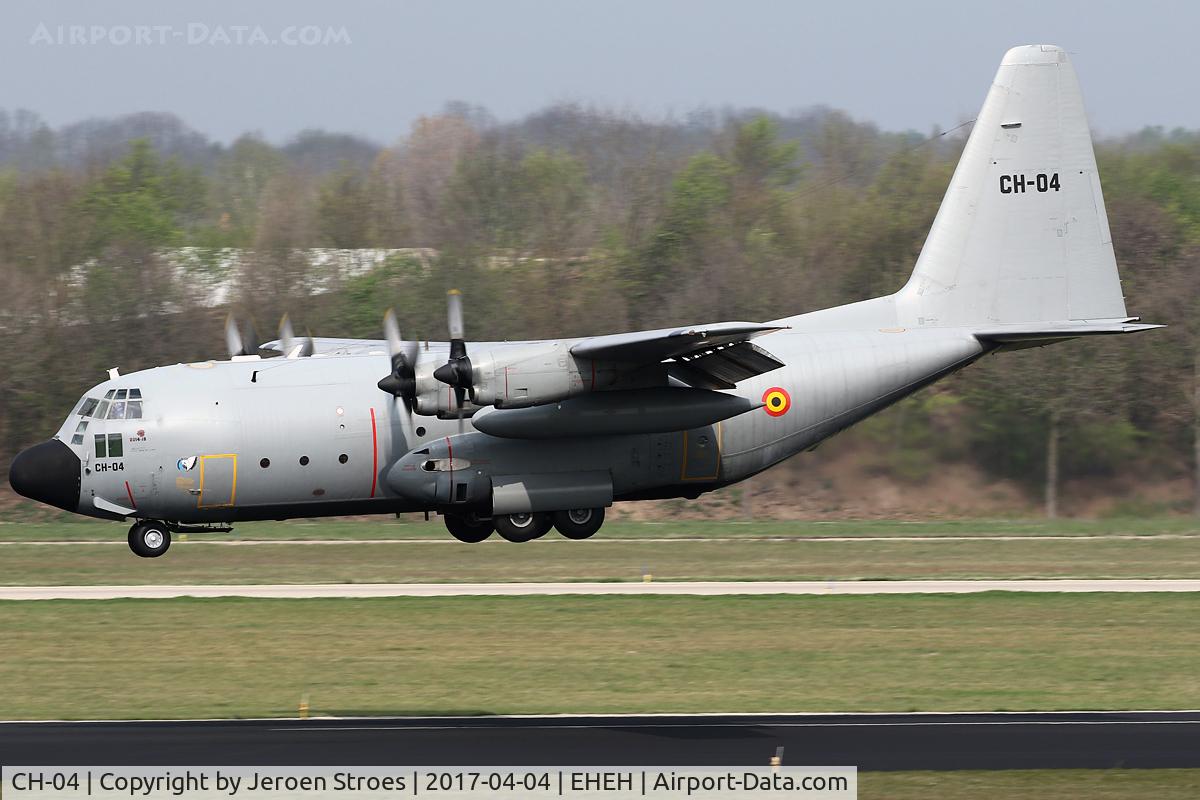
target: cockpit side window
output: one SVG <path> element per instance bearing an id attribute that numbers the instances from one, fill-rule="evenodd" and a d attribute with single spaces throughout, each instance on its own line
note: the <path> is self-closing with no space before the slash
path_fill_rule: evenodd
<path id="1" fill-rule="evenodd" d="M 105 399 L 111 399 L 114 397 L 116 390 L 114 389 L 109 389 L 105 395 Z"/>
<path id="2" fill-rule="evenodd" d="M 131 400 L 127 402 L 125 419 L 142 419 L 142 400 Z"/>
<path id="3" fill-rule="evenodd" d="M 109 409 L 110 401 L 106 399 L 101 401 L 94 416 L 98 419 L 103 419 L 107 418 Z"/>
<path id="4" fill-rule="evenodd" d="M 85 398 L 78 412 L 79 415 L 83 417 L 91 417 L 99 402 L 96 398 Z"/>
<path id="5" fill-rule="evenodd" d="M 117 399 L 112 402 L 110 408 L 107 418 L 110 419 L 125 419 L 126 415 L 126 409 L 127 401 L 122 399 Z M 124 394 L 124 389 L 120 391 Z"/>

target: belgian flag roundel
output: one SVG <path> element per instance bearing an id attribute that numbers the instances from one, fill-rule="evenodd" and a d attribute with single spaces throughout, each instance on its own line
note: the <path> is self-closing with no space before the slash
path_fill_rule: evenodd
<path id="1" fill-rule="evenodd" d="M 791 399 L 789 393 L 781 387 L 771 387 L 764 392 L 762 400 L 765 405 L 765 410 L 767 414 L 773 417 L 778 417 L 787 413 L 791 405 Z"/>

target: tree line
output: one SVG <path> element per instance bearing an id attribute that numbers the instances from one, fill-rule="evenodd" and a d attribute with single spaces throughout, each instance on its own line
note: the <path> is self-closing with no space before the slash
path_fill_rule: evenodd
<path id="1" fill-rule="evenodd" d="M 453 103 L 387 147 L 345 134 L 311 130 L 280 146 L 248 134 L 227 145 L 214 143 L 168 114 L 143 114 L 52 130 L 27 112 L 0 114 L 0 328 L 7 356 L 0 388 L 0 469 L 16 451 L 54 431 L 76 398 L 115 365 L 124 371 L 221 355 L 223 315 L 233 309 L 270 339 L 282 312 L 317 335 L 378 337 L 383 309 L 394 306 L 407 334 L 444 339 L 444 290 L 454 285 L 466 291 L 470 338 L 491 339 L 576 335 L 727 319 L 765 320 L 883 294 L 898 289 L 909 275 L 969 130 L 891 133 L 824 107 L 786 116 L 730 110 L 659 121 L 564 104 L 503 125 L 478 108 Z M 991 476 L 1017 479 L 1055 514 L 1062 482 L 1095 479 L 1126 487 L 1132 498 L 1152 484 L 1196 475 L 1200 457 L 1200 133 L 1151 129 L 1096 145 L 1129 310 L 1170 326 L 1165 331 L 994 356 L 847 434 L 872 440 L 877 467 L 901 481 L 923 481 L 934 470 L 969 461 Z M 315 254 L 371 252 L 368 270 Z M 1169 508 L 1200 513 L 1200 481 L 1190 497 L 1170 499 Z"/>

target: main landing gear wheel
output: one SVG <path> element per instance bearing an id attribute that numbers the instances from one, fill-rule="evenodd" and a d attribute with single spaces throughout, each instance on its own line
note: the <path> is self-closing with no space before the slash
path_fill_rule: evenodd
<path id="1" fill-rule="evenodd" d="M 526 512 L 522 513 L 495 516 L 493 520 L 496 531 L 501 537 L 510 542 L 526 542 L 543 536 L 549 531 L 553 524 L 553 517 L 547 512 Z"/>
<path id="2" fill-rule="evenodd" d="M 144 558 L 152 558 L 161 556 L 168 550 L 171 541 L 170 532 L 166 525 L 162 522 L 150 520 L 144 520 L 136 523 L 131 527 L 128 536 L 129 546 L 133 553 Z"/>
<path id="3" fill-rule="evenodd" d="M 602 508 L 574 509 L 556 512 L 553 516 L 553 524 L 560 534 L 569 539 L 578 540 L 589 538 L 599 530 L 603 523 L 606 509 Z"/>
<path id="4" fill-rule="evenodd" d="M 465 516 L 454 514 L 444 514 L 443 519 L 449 532 L 460 541 L 468 543 L 479 543 L 491 536 L 495 528 L 491 519 L 480 518 L 473 515 Z"/>

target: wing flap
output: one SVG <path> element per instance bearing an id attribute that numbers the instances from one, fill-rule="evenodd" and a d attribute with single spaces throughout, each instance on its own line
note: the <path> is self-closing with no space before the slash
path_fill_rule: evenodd
<path id="1" fill-rule="evenodd" d="M 696 353 L 681 356 L 667 369 L 671 375 L 697 388 L 730 389 L 742 381 L 784 366 L 775 356 L 749 341 L 743 341 L 710 348 Z"/>
<path id="2" fill-rule="evenodd" d="M 584 339 L 571 347 L 571 353 L 577 357 L 600 361 L 624 363 L 638 365 L 659 362 L 717 346 L 745 341 L 751 338 L 783 329 L 786 326 L 745 322 L 728 322 L 689 328 L 653 330 L 614 334 Z"/>

